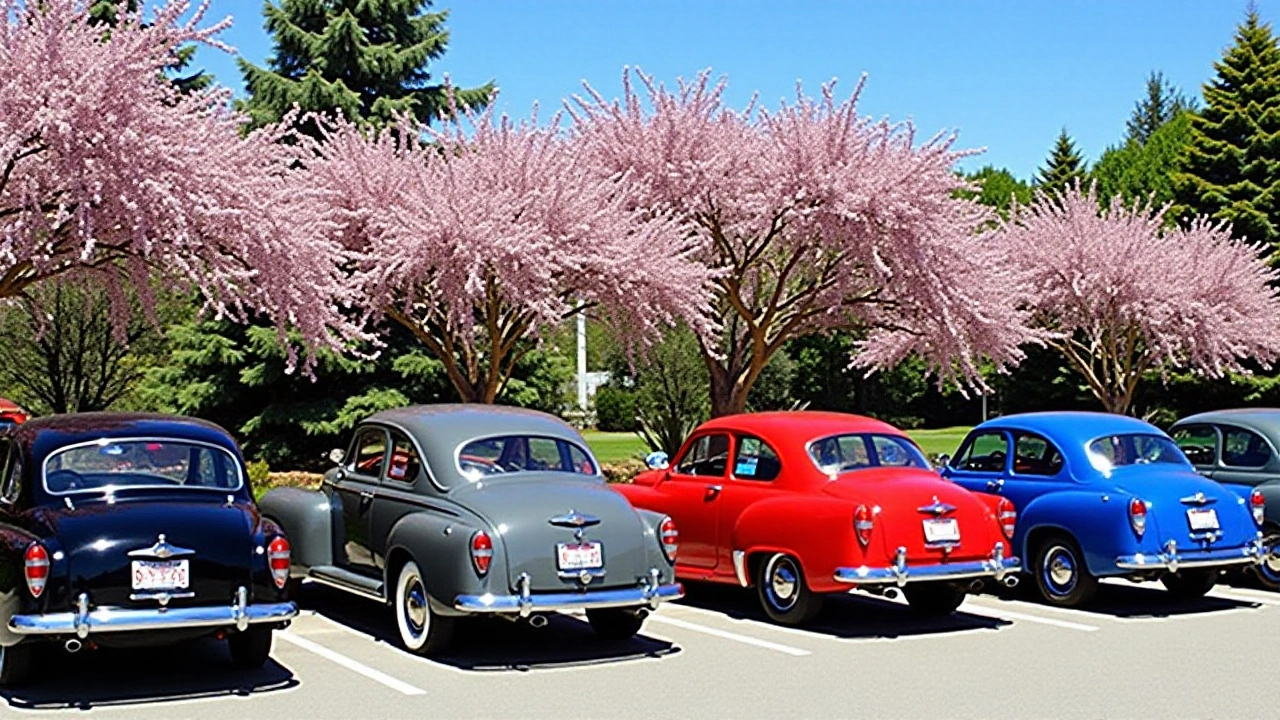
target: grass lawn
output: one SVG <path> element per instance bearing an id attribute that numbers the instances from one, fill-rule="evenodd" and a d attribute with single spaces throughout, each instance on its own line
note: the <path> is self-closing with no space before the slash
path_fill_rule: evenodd
<path id="1" fill-rule="evenodd" d="M 602 463 L 613 463 L 632 458 L 643 458 L 648 452 L 647 446 L 636 434 L 624 432 L 602 432 L 589 430 L 583 433 L 591 449 Z M 907 432 L 930 457 L 941 453 L 954 454 L 961 441 L 971 428 L 966 426 L 958 426 L 949 428 L 914 430 Z"/>

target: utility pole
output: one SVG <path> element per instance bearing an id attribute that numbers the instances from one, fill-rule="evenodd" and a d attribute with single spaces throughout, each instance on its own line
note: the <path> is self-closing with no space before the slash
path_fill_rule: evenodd
<path id="1" fill-rule="evenodd" d="M 577 318 L 577 386 L 578 406 L 584 413 L 588 407 L 587 378 L 586 333 L 586 322 L 585 313 L 580 300 Z"/>

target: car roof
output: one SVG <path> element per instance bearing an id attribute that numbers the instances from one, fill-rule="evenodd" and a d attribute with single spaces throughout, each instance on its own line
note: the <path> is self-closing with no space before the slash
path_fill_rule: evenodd
<path id="1" fill-rule="evenodd" d="M 1275 437 L 1280 436 L 1280 409 L 1274 408 L 1236 408 L 1211 411 L 1196 414 L 1179 420 L 1175 425 L 1180 426 L 1199 423 L 1214 423 L 1231 424 L 1261 432 Z"/>
<path id="2" fill-rule="evenodd" d="M 1147 422 L 1127 416 L 1109 413 L 1081 411 L 1053 411 L 1016 414 L 994 418 L 975 427 L 974 432 L 987 429 L 1017 429 L 1035 432 L 1063 445 L 1082 446 L 1099 437 L 1116 434 L 1130 434 L 1134 433 L 1164 435 L 1162 431 Z"/>
<path id="3" fill-rule="evenodd" d="M 700 426 L 700 430 L 721 430 L 766 433 L 775 438 L 804 442 L 820 437 L 843 433 L 875 433 L 905 436 L 903 431 L 885 422 L 864 416 L 844 413 L 823 411 L 774 411 L 772 412 L 748 413 L 724 416 L 710 420 Z"/>

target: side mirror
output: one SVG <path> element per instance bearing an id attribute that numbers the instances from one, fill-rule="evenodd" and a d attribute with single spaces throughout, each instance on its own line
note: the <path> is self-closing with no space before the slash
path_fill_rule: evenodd
<path id="1" fill-rule="evenodd" d="M 341 465 L 345 457 L 345 451 L 340 448 L 333 448 L 328 454 L 328 458 L 336 465 Z"/>
<path id="2" fill-rule="evenodd" d="M 663 470 L 669 468 L 669 457 L 664 451 L 656 451 L 649 454 L 645 459 L 645 463 L 650 469 L 659 470 Z"/>

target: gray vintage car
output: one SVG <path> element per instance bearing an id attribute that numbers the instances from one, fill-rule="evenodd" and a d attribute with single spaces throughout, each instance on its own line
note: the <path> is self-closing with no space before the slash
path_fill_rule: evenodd
<path id="1" fill-rule="evenodd" d="M 259 504 L 263 513 L 285 528 L 293 544 L 291 578 L 308 579 L 393 605 L 399 633 L 406 648 L 424 655 L 446 648 L 457 618 L 471 614 L 503 615 L 542 626 L 550 611 L 583 609 L 593 629 L 604 638 L 626 638 L 638 632 L 649 609 L 684 594 L 672 571 L 679 539 L 672 521 L 663 515 L 632 508 L 622 496 L 605 486 L 598 464 L 576 431 L 552 415 L 513 408 L 471 405 L 413 406 L 376 414 L 356 427 L 349 447 L 330 456 L 339 465 L 327 473 L 320 491 L 281 487 L 267 493 Z"/>
<path id="2" fill-rule="evenodd" d="M 1258 490 L 1265 500 L 1263 532 L 1267 556 L 1255 569 L 1260 581 L 1270 589 L 1280 590 L 1280 451 L 1280 409 L 1253 408 L 1223 410 L 1201 413 L 1180 420 L 1171 427 L 1169 432 L 1197 471 L 1247 498 L 1254 489 Z"/>

